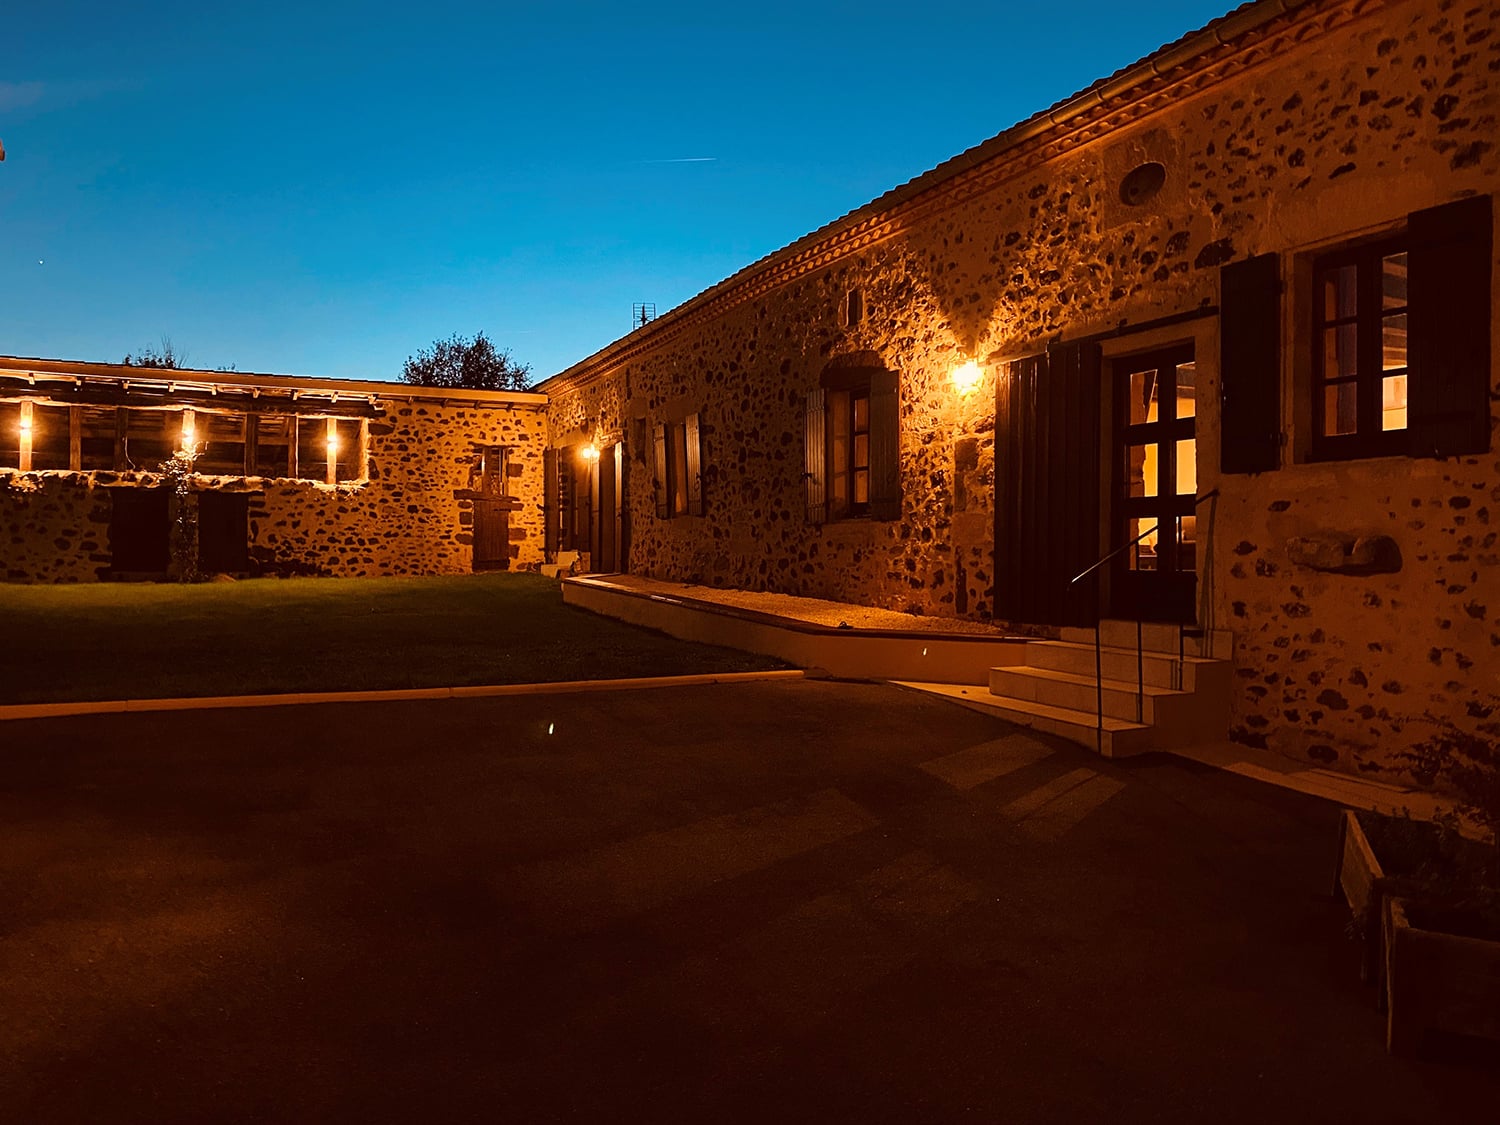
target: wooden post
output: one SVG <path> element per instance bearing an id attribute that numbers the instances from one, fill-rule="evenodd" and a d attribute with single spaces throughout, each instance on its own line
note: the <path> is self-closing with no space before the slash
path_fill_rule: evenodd
<path id="1" fill-rule="evenodd" d="M 69 411 L 69 469 L 74 472 L 81 471 L 81 459 L 82 418 L 83 408 L 78 406 L 70 406 Z"/>
<path id="2" fill-rule="evenodd" d="M 258 457 L 258 443 L 259 415 L 251 413 L 244 418 L 244 475 L 248 477 L 257 475 Z"/>
<path id="3" fill-rule="evenodd" d="M 20 403 L 19 436 L 19 469 L 23 472 L 31 471 L 32 466 L 33 431 L 34 417 L 34 404 L 28 400 L 24 400 Z"/>
<path id="4" fill-rule="evenodd" d="M 287 473 L 288 477 L 295 479 L 299 477 L 299 465 L 300 419 L 298 415 L 289 415 L 288 426 L 288 433 L 289 437 Z"/>
<path id="5" fill-rule="evenodd" d="M 326 419 L 326 475 L 325 482 L 330 485 L 335 485 L 337 481 L 337 456 L 338 442 L 337 419 L 330 417 Z"/>
<path id="6" fill-rule="evenodd" d="M 116 471 L 124 471 L 127 466 L 127 441 L 129 412 L 127 407 L 117 407 L 115 415 L 114 467 Z"/>

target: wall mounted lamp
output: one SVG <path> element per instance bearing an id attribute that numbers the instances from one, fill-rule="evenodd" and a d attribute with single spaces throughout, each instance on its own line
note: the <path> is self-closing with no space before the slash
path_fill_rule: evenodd
<path id="1" fill-rule="evenodd" d="M 954 388 L 961 395 L 966 396 L 976 390 L 981 382 L 983 373 L 977 361 L 970 359 L 953 370 L 951 377 Z"/>

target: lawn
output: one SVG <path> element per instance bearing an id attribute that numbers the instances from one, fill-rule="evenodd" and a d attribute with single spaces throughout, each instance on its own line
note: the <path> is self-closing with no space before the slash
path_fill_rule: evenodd
<path id="1" fill-rule="evenodd" d="M 0 585 L 0 634 L 5 642 L 0 662 L 0 703 L 40 702 L 476 685 L 750 671 L 784 666 L 772 659 L 730 649 L 689 643 L 563 605 L 559 584 L 533 574 L 385 579 L 270 579 L 194 585 L 104 584 L 53 586 Z"/>

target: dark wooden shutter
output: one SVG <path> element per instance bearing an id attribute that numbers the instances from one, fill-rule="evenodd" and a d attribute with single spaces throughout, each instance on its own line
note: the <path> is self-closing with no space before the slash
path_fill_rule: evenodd
<path id="1" fill-rule="evenodd" d="M 870 516 L 878 520 L 898 520 L 901 515 L 900 446 L 899 437 L 899 386 L 897 374 L 883 370 L 870 374 Z"/>
<path id="2" fill-rule="evenodd" d="M 1094 344 L 1058 344 L 1045 356 L 1030 357 L 1012 364 L 997 386 L 995 544 L 995 616 L 1015 622 L 1060 625 L 1092 624 L 1096 616 L 1094 588 L 1088 581 L 1073 587 L 1068 580 L 1088 567 L 1100 554 L 1100 349 Z"/>
<path id="3" fill-rule="evenodd" d="M 804 475 L 807 521 L 816 525 L 827 521 L 826 488 L 827 484 L 826 461 L 826 418 L 825 414 L 826 394 L 824 388 L 816 388 L 808 393 L 805 417 L 805 468 Z"/>
<path id="4" fill-rule="evenodd" d="M 546 555 L 550 558 L 554 557 L 559 545 L 559 532 L 563 518 L 560 508 L 559 474 L 558 451 L 554 448 L 546 448 L 544 452 L 543 463 L 544 475 L 544 547 Z"/>
<path id="5" fill-rule="evenodd" d="M 687 416 L 685 425 L 687 478 L 688 507 L 689 515 L 700 516 L 705 514 L 703 494 L 699 415 L 694 413 Z"/>
<path id="6" fill-rule="evenodd" d="M 625 537 L 625 493 L 627 485 L 627 459 L 624 454 L 625 446 L 623 442 L 618 442 L 611 448 L 614 462 L 614 492 L 613 499 L 614 543 L 615 547 L 614 570 L 623 573 L 628 572 L 627 549 Z"/>
<path id="7" fill-rule="evenodd" d="M 1410 452 L 1415 456 L 1430 457 L 1488 453 L 1490 446 L 1490 295 L 1492 240 L 1491 196 L 1482 195 L 1411 214 L 1408 227 L 1409 380 L 1408 387 Z"/>
<path id="8" fill-rule="evenodd" d="M 1274 470 L 1279 466 L 1281 438 L 1280 415 L 1281 293 L 1279 260 L 1276 254 L 1266 254 L 1222 267 L 1220 278 L 1220 360 L 1221 470 L 1225 473 L 1255 473 Z"/>
<path id="9" fill-rule="evenodd" d="M 667 432 L 665 424 L 659 423 L 654 428 L 654 446 L 655 450 L 653 487 L 655 495 L 656 513 L 659 519 L 668 519 L 671 512 L 671 501 L 668 472 Z"/>

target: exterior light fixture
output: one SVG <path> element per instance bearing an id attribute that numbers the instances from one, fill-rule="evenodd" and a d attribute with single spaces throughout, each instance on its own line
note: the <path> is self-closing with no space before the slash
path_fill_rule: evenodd
<path id="1" fill-rule="evenodd" d="M 951 377 L 954 388 L 961 395 L 968 395 L 977 389 L 982 379 L 982 370 L 977 362 L 971 359 L 954 369 Z"/>
<path id="2" fill-rule="evenodd" d="M 33 431 L 33 421 L 32 416 L 28 413 L 23 412 L 21 416 L 19 425 L 20 433 L 23 438 L 30 437 Z"/>
<path id="3" fill-rule="evenodd" d="M 598 460 L 600 455 L 599 448 L 592 442 L 584 446 L 581 452 L 583 459 L 589 462 L 594 462 Z"/>
<path id="4" fill-rule="evenodd" d="M 195 414 L 193 410 L 184 410 L 181 431 L 181 441 L 183 449 L 191 449 L 195 441 Z"/>

